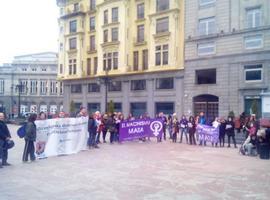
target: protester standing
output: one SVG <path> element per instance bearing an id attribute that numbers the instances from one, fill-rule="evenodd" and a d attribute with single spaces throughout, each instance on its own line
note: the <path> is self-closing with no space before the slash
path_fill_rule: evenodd
<path id="1" fill-rule="evenodd" d="M 198 120 L 198 124 L 203 125 L 207 124 L 206 123 L 206 120 L 204 114 L 204 112 L 200 112 L 200 114 Z M 202 141 L 202 138 L 201 138 L 199 146 L 200 144 L 201 146 L 204 141 L 204 145 L 205 147 L 206 145 L 206 141 L 205 141 L 206 140 Z"/>
<path id="2" fill-rule="evenodd" d="M 188 137 L 187 133 L 188 135 L 187 130 L 188 122 L 185 115 L 183 115 L 180 121 L 180 131 L 181 129 L 180 143 L 182 143 L 183 134 L 184 134 L 186 139 L 186 143 L 188 144 Z"/>
<path id="3" fill-rule="evenodd" d="M 168 123 L 167 121 L 169 136 L 170 134 L 170 139 L 172 139 L 173 131 L 173 119 L 171 115 L 169 115 L 168 118 Z"/>
<path id="4" fill-rule="evenodd" d="M 228 119 L 226 123 L 226 133 L 228 137 L 228 147 L 230 147 L 230 139 L 232 138 L 235 148 L 237 148 L 235 137 L 234 127 L 234 123 L 231 117 L 228 117 Z"/>
<path id="5" fill-rule="evenodd" d="M 108 129 L 110 133 L 110 142 L 112 145 L 114 141 L 114 137 L 116 129 L 116 125 L 115 121 L 114 114 L 109 114 L 108 121 L 107 120 L 108 128 Z"/>
<path id="6" fill-rule="evenodd" d="M 226 122 L 224 118 L 220 120 L 219 133 L 219 139 L 220 147 L 224 147 L 225 140 L 226 128 Z"/>
<path id="7" fill-rule="evenodd" d="M 28 121 L 26 125 L 26 133 L 24 138 L 25 140 L 25 145 L 23 155 L 23 159 L 22 157 L 23 162 L 27 162 L 28 160 L 29 155 L 30 155 L 30 159 L 31 161 L 35 161 L 35 150 L 34 143 L 36 140 L 36 127 L 35 122 L 37 118 L 37 115 L 35 114 L 31 114 L 28 119 Z"/>
<path id="8" fill-rule="evenodd" d="M 91 114 L 89 115 L 88 126 L 88 130 L 89 134 L 88 145 L 89 148 L 93 147 L 94 148 L 98 148 L 96 141 L 97 127 L 97 123 L 95 117 L 95 115 Z"/>
<path id="9" fill-rule="evenodd" d="M 190 116 L 189 118 L 188 125 L 189 141 L 191 146 L 192 144 L 196 145 L 195 135 L 196 129 L 196 125 L 195 120 L 193 116 Z"/>
<path id="10" fill-rule="evenodd" d="M 2 166 L 7 166 L 11 165 L 7 162 L 8 156 L 8 141 L 10 140 L 11 136 L 8 128 L 5 122 L 4 123 L 5 117 L 4 113 L 1 113 L 0 111 L 0 158 L 2 158 L 2 163 L 0 163 L 0 168 L 2 168 Z"/>
<path id="11" fill-rule="evenodd" d="M 178 120 L 176 116 L 176 114 L 174 115 L 173 116 L 172 123 L 173 123 L 172 127 L 173 125 L 173 131 L 172 129 L 173 133 L 172 138 L 173 139 L 173 143 L 176 143 L 177 139 L 177 135 L 179 132 L 179 124 Z"/>

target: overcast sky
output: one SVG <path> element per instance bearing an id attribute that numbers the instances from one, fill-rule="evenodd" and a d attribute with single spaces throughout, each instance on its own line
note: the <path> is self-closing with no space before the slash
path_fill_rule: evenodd
<path id="1" fill-rule="evenodd" d="M 56 4 L 56 0 L 2 0 L 0 7 L 0 26 L 1 24 L 0 33 L 0 66 L 3 63 L 11 62 L 14 56 L 41 52 L 46 51 L 57 51 L 58 27 L 57 19 L 58 17 L 58 8 Z"/>

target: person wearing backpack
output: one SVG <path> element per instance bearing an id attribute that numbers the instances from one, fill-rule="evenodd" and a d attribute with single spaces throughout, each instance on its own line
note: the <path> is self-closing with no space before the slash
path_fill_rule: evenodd
<path id="1" fill-rule="evenodd" d="M 25 141 L 25 145 L 23 155 L 23 159 L 22 157 L 23 162 L 28 162 L 28 158 L 30 154 L 30 159 L 31 161 L 35 161 L 36 160 L 35 155 L 35 150 L 34 143 L 36 140 L 36 126 L 34 122 L 36 121 L 37 117 L 37 115 L 35 114 L 31 114 L 28 119 L 25 130 L 26 130 L 26 133 L 24 137 Z"/>
<path id="2" fill-rule="evenodd" d="M 2 166 L 7 166 L 11 165 L 7 162 L 8 156 L 8 149 L 7 144 L 8 146 L 8 141 L 10 140 L 11 136 L 8 128 L 4 121 L 5 119 L 5 114 L 0 112 L 0 156 L 2 159 L 2 163 L 0 163 L 0 168 L 2 168 Z"/>

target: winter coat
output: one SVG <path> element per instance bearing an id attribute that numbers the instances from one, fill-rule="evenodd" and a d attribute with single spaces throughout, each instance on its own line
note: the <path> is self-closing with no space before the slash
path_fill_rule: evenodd
<path id="1" fill-rule="evenodd" d="M 234 130 L 234 122 L 232 121 L 228 121 L 227 120 L 225 129 L 228 136 L 234 136 L 235 135 Z"/>
<path id="2" fill-rule="evenodd" d="M 26 125 L 26 133 L 24 139 L 27 140 L 32 141 L 36 141 L 36 126 L 34 122 L 28 122 Z"/>
<path id="3" fill-rule="evenodd" d="M 97 124 L 95 120 L 96 119 L 90 118 L 88 122 L 88 131 L 89 133 L 93 133 L 93 134 L 97 133 Z"/>
<path id="4" fill-rule="evenodd" d="M 195 121 L 189 121 L 188 124 L 188 133 L 191 134 L 195 134 L 196 130 L 196 125 Z"/>
<path id="5" fill-rule="evenodd" d="M 5 142 L 6 139 L 11 137 L 10 133 L 7 126 L 4 121 L 1 121 L 0 119 L 0 140 L 4 140 Z"/>

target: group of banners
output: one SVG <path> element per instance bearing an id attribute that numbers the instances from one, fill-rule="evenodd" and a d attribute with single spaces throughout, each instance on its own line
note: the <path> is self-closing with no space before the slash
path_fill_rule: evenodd
<path id="1" fill-rule="evenodd" d="M 86 149 L 87 147 L 87 141 L 89 136 L 88 131 L 88 117 L 81 117 L 79 118 L 64 118 L 52 119 L 36 121 L 37 133 L 36 151 L 37 157 L 41 158 L 60 155 L 73 154 Z M 121 122 L 120 126 L 119 135 L 119 141 L 122 142 L 127 141 L 131 141 L 142 138 L 153 137 L 162 137 L 163 129 L 163 124 L 161 119 L 138 119 L 140 120 L 125 121 Z M 218 128 L 213 127 L 204 125 L 197 125 L 197 131 L 200 141 L 204 141 L 217 142 L 219 134 Z"/>

